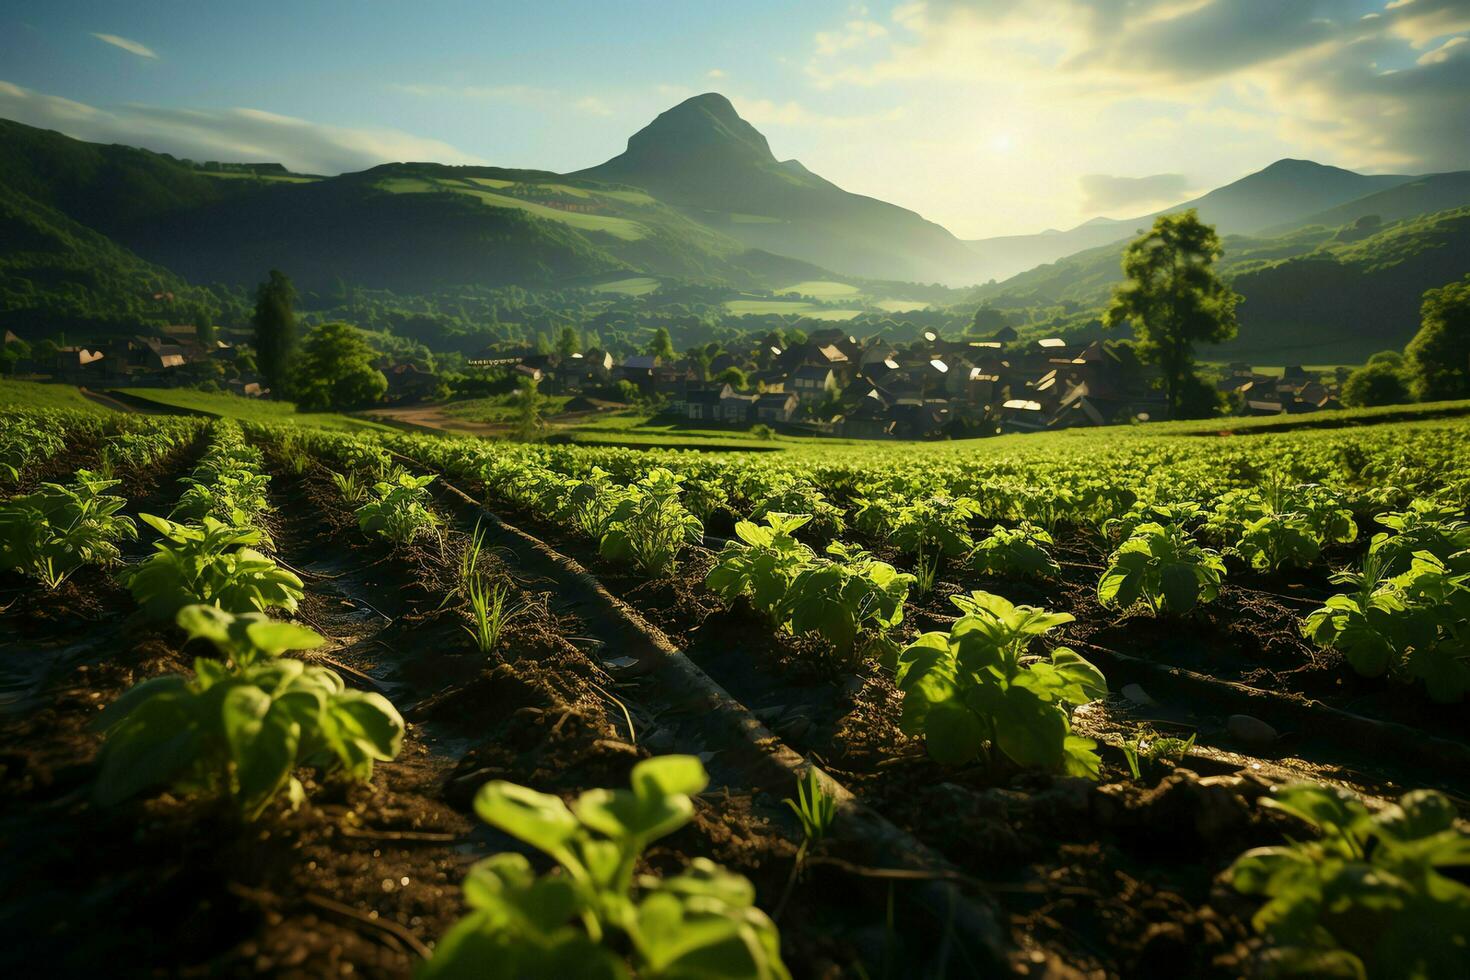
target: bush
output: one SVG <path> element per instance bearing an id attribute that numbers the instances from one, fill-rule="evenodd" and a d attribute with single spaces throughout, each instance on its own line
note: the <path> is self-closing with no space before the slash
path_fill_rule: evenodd
<path id="1" fill-rule="evenodd" d="M 1367 407 L 1400 404 L 1410 401 L 1409 386 L 1401 370 L 1386 360 L 1378 360 L 1384 356 L 1380 353 L 1366 366 L 1352 372 L 1342 387 L 1342 402 L 1349 407 Z"/>

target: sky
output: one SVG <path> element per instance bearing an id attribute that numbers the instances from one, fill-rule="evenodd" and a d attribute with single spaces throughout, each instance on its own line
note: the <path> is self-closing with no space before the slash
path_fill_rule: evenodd
<path id="1" fill-rule="evenodd" d="M 720 91 L 768 138 L 773 150 L 848 189 L 911 208 L 966 239 L 1070 227 L 1095 216 L 1128 218 L 1177 202 L 1291 156 L 1378 174 L 1470 169 L 1470 0 L 934 0 L 862 5 L 824 0 L 739 2 L 368 0 L 225 3 L 220 0 L 8 0 L 0 9 L 0 116 L 85 139 L 138 145 L 200 160 L 277 161 L 306 172 L 339 173 L 400 159 L 570 171 L 621 153 L 628 136 L 680 99 Z"/>

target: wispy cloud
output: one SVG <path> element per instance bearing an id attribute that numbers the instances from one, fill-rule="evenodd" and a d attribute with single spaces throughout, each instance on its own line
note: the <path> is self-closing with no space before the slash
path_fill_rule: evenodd
<path id="1" fill-rule="evenodd" d="M 1079 184 L 1084 195 L 1084 210 L 1093 213 L 1104 214 L 1122 209 L 1135 209 L 1155 205 L 1165 206 L 1183 201 L 1189 191 L 1189 180 L 1184 174 L 1165 173 L 1140 177 L 1132 177 L 1103 174 L 1089 174 L 1079 177 Z"/>
<path id="2" fill-rule="evenodd" d="M 500 103 L 548 109 L 570 106 L 579 111 L 596 116 L 612 116 L 612 110 L 604 100 L 596 96 L 571 96 L 557 89 L 520 84 L 492 85 L 453 85 L 413 83 L 395 84 L 387 86 L 390 90 L 423 98 L 431 98 Z"/>
<path id="3" fill-rule="evenodd" d="M 359 170 L 387 162 L 428 161 L 456 164 L 484 163 L 482 159 L 446 143 L 391 129 L 329 126 L 253 108 L 194 110 L 132 104 L 113 108 L 96 107 L 0 81 L 0 116 L 90 141 L 126 143 L 201 161 L 278 162 L 298 172 L 331 174 Z"/>
<path id="4" fill-rule="evenodd" d="M 113 34 L 93 32 L 92 36 L 103 42 L 144 58 L 157 59 L 158 55 L 149 47 L 137 41 Z"/>

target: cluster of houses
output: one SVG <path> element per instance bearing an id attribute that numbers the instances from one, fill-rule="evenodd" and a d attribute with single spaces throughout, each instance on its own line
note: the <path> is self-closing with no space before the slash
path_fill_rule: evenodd
<path id="1" fill-rule="evenodd" d="M 1217 382 L 1217 390 L 1236 401 L 1241 414 L 1257 416 L 1283 414 L 1298 414 L 1343 407 L 1340 398 L 1340 379 L 1329 380 L 1310 373 L 1300 366 L 1287 366 L 1280 377 L 1255 373 L 1249 364 L 1235 363 L 1230 365 L 1228 375 Z"/>
<path id="2" fill-rule="evenodd" d="M 222 384 L 226 389 L 245 396 L 258 397 L 268 393 L 259 378 L 233 369 L 238 351 L 233 345 L 217 340 L 206 346 L 193 337 L 193 327 L 177 327 L 165 336 L 138 336 L 114 338 L 96 346 L 65 346 L 56 350 L 49 363 L 19 364 L 19 370 L 49 373 L 57 381 L 93 387 L 112 386 L 173 386 L 196 383 L 200 376 L 189 368 L 213 362 L 227 366 L 224 375 L 232 376 Z"/>
<path id="3" fill-rule="evenodd" d="M 627 381 L 667 402 L 667 411 L 692 422 L 785 425 L 851 437 L 912 439 L 986 431 L 1027 431 L 1163 417 L 1164 401 L 1151 384 L 1151 371 L 1138 363 L 1127 345 L 1100 342 L 1077 346 L 1056 338 L 1020 344 L 1009 328 L 986 339 L 945 340 L 930 332 L 911 344 L 898 345 L 880 337 L 861 341 L 837 329 L 817 330 L 801 343 L 718 355 L 704 369 L 685 358 L 666 362 L 648 354 L 617 360 L 607 351 L 595 350 L 564 357 L 552 354 L 505 355 L 488 353 L 471 364 L 503 367 L 541 383 L 545 391 L 569 393 Z M 702 381 L 700 376 L 717 379 L 730 367 L 743 369 L 744 391 L 728 383 Z"/>
<path id="4" fill-rule="evenodd" d="M 1055 338 L 1021 342 L 1010 327 L 983 339 L 946 340 L 929 331 L 910 344 L 895 344 L 881 336 L 862 341 L 835 328 L 816 331 L 799 344 L 720 353 L 705 367 L 685 358 L 666 361 L 648 354 L 618 359 L 603 349 L 569 355 L 487 352 L 469 363 L 480 367 L 499 366 L 540 383 L 541 390 L 553 393 L 581 393 L 625 381 L 668 405 L 665 411 L 691 422 L 742 427 L 762 423 L 797 431 L 822 432 L 846 437 L 911 439 L 1108 425 L 1168 417 L 1156 369 L 1139 363 L 1130 344 L 1102 341 L 1079 344 Z M 1291 366 L 1282 378 L 1255 374 L 1248 365 L 1231 365 L 1231 375 L 1220 383 L 1220 392 L 1236 395 L 1241 412 L 1255 414 L 1308 411 L 1338 407 L 1336 384 Z M 733 367 L 743 370 L 745 386 L 708 380 Z"/>

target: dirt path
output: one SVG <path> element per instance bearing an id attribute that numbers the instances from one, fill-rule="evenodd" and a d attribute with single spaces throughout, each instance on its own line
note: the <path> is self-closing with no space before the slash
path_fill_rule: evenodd
<path id="1" fill-rule="evenodd" d="M 84 386 L 79 386 L 78 391 L 83 397 L 95 403 L 111 410 L 126 413 L 133 413 L 139 410 L 107 393 L 94 391 Z"/>

